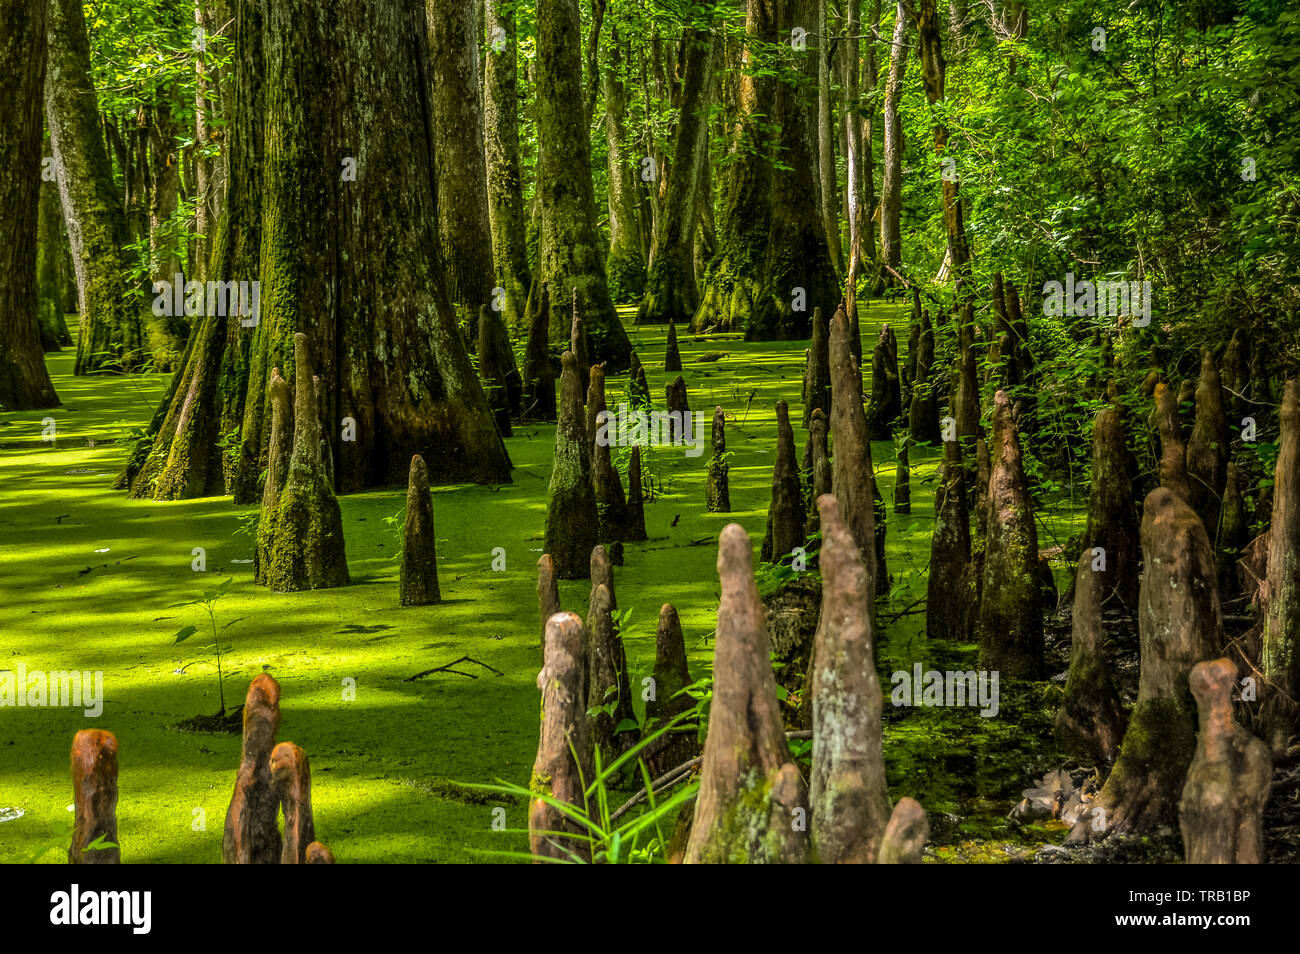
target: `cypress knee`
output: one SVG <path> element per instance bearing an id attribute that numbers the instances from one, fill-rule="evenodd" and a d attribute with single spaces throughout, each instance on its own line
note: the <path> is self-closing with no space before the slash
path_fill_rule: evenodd
<path id="1" fill-rule="evenodd" d="M 254 556 L 254 582 L 265 584 L 271 554 L 272 530 L 275 512 L 286 480 L 292 446 L 293 421 L 289 387 L 278 367 L 272 367 L 269 388 L 272 416 L 267 470 L 257 528 L 257 543 Z"/>
<path id="2" fill-rule="evenodd" d="M 439 602 L 440 594 L 437 572 L 436 543 L 432 503 L 426 466 L 421 455 L 413 455 L 410 467 L 403 538 L 402 560 L 400 570 L 400 603 L 404 606 L 418 606 Z"/>
<path id="3" fill-rule="evenodd" d="M 872 358 L 872 392 L 867 415 L 869 440 L 880 441 L 893 439 L 893 422 L 902 415 L 901 387 L 898 366 L 898 351 L 896 337 L 887 323 L 882 326 Z"/>
<path id="4" fill-rule="evenodd" d="M 588 437 L 591 443 L 591 459 L 592 481 L 596 504 L 598 523 L 598 539 L 605 543 L 623 539 L 626 520 L 626 503 L 622 486 L 617 470 L 613 465 L 605 391 L 604 365 L 595 365 L 591 369 L 587 398 Z"/>
<path id="5" fill-rule="evenodd" d="M 1003 390 L 995 394 L 993 427 L 994 459 L 989 489 L 985 555 L 978 625 L 982 668 L 1000 671 L 1006 678 L 1040 679 L 1043 671 L 1044 634 L 1040 602 L 1038 544 L 1034 515 L 1022 464 L 1021 450 L 1008 396 Z"/>
<path id="6" fill-rule="evenodd" d="M 1106 571 L 1096 569 L 1096 559 L 1090 551 L 1085 551 L 1078 561 L 1072 617 L 1071 658 L 1065 689 L 1065 700 L 1057 715 L 1055 725 L 1056 734 L 1063 747 L 1079 750 L 1102 762 L 1112 762 L 1117 754 L 1127 720 L 1104 653 L 1102 623 L 1102 604 L 1108 591 Z"/>
<path id="7" fill-rule="evenodd" d="M 120 864 L 116 811 L 118 796 L 118 749 L 116 737 L 110 732 L 95 729 L 78 731 L 75 735 L 71 751 L 71 770 L 74 798 L 73 835 L 67 858 L 71 864 Z M 91 848 L 92 843 L 101 838 L 113 847 Z"/>
<path id="8" fill-rule="evenodd" d="M 830 426 L 834 452 L 832 474 L 834 493 L 840 504 L 840 512 L 862 552 L 869 576 L 874 579 L 877 573 L 874 501 L 874 484 L 866 421 L 861 399 L 861 380 L 852 354 L 848 322 L 842 309 L 837 312 L 830 325 L 830 362 L 833 393 Z"/>
<path id="9" fill-rule="evenodd" d="M 813 740 L 810 794 L 812 842 L 820 863 L 875 863 L 888 820 L 889 803 L 881 741 L 882 697 L 874 662 L 873 584 L 853 538 L 840 516 L 838 500 L 828 494 L 817 499 L 823 536 L 819 560 L 823 583 L 821 604 L 810 673 L 813 718 Z"/>
<path id="10" fill-rule="evenodd" d="M 1220 377 L 1209 349 L 1202 349 L 1201 373 L 1195 394 L 1195 423 L 1186 449 L 1185 460 L 1192 505 L 1197 512 L 1212 540 L 1218 538 L 1220 507 L 1225 485 L 1230 441 Z"/>
<path id="11" fill-rule="evenodd" d="M 1098 412 L 1094 425 L 1092 451 L 1092 469 L 1088 512 L 1083 548 L 1092 560 L 1099 560 L 1102 604 L 1115 592 L 1126 611 L 1136 614 L 1139 576 L 1139 543 L 1138 522 L 1134 501 L 1133 478 L 1136 466 L 1126 441 L 1122 407 L 1112 403 Z"/>
<path id="12" fill-rule="evenodd" d="M 753 574 L 752 542 L 741 526 L 729 523 L 720 534 L 718 568 L 722 592 L 718 611 L 714 666 L 715 680 L 693 823 L 684 859 L 685 863 L 804 863 L 808 858 L 806 835 L 794 827 L 798 817 L 806 817 L 807 804 L 798 769 L 790 758 L 770 660 L 770 638 Z"/>
<path id="13" fill-rule="evenodd" d="M 641 449 L 639 445 L 633 445 L 628 468 L 628 486 L 626 516 L 624 531 L 625 540 L 631 542 L 643 541 L 648 539 L 645 522 L 641 462 Z"/>
<path id="14" fill-rule="evenodd" d="M 921 864 L 924 846 L 929 836 L 929 826 L 925 811 L 918 801 L 904 796 L 894 807 L 882 840 L 877 864 Z"/>
<path id="15" fill-rule="evenodd" d="M 974 582 L 972 578 L 970 525 L 966 489 L 966 474 L 962 465 L 959 444 L 955 441 L 945 442 L 945 460 L 939 473 L 935 504 L 935 522 L 931 540 L 931 551 L 926 604 L 926 632 L 930 639 L 969 639 L 973 620 L 970 593 Z"/>
<path id="16" fill-rule="evenodd" d="M 667 418 L 669 431 L 669 444 L 685 443 L 687 429 L 693 430 L 686 386 L 683 378 L 679 376 L 665 388 L 665 397 L 666 409 L 670 416 Z"/>
<path id="17" fill-rule="evenodd" d="M 590 471 L 589 446 L 585 431 L 577 362 L 572 352 L 566 352 L 562 359 L 560 414 L 555 433 L 554 461 L 548 492 L 548 508 L 545 532 L 544 552 L 551 555 L 558 579 L 580 579 L 589 576 L 589 556 L 598 539 L 599 520 Z"/>
<path id="18" fill-rule="evenodd" d="M 689 670 L 683 633 L 677 611 L 672 605 L 666 603 L 661 607 L 656 635 L 656 656 L 654 668 L 654 697 L 646 702 L 646 728 L 649 733 L 659 731 L 675 717 L 694 708 L 694 699 L 681 691 L 692 683 Z M 691 759 L 700 753 L 694 725 L 678 725 L 668 730 L 653 746 L 649 762 L 652 775 L 659 775 Z"/>
<path id="19" fill-rule="evenodd" d="M 795 455 L 794 439 L 786 402 L 778 401 L 776 405 L 777 427 L 777 451 L 772 480 L 771 500 L 769 505 L 767 527 L 761 550 L 761 559 L 765 562 L 781 562 L 797 547 L 802 547 L 806 541 L 805 515 Z"/>
<path id="20" fill-rule="evenodd" d="M 812 336 L 805 368 L 803 391 L 803 428 L 809 428 L 813 412 L 818 409 L 829 415 L 831 407 L 831 383 L 829 357 L 829 333 L 825 318 L 820 307 L 815 307 L 812 322 Z"/>
<path id="21" fill-rule="evenodd" d="M 585 396 L 591 382 L 589 377 L 591 364 L 589 354 L 588 339 L 584 322 L 579 306 L 578 292 L 575 288 L 572 294 L 572 317 L 570 333 L 570 348 L 577 361 L 581 386 L 581 394 Z"/>
<path id="22" fill-rule="evenodd" d="M 280 864 L 301 864 L 307 862 L 307 848 L 315 841 L 314 824 L 311 802 L 311 790 L 309 762 L 305 752 L 293 742 L 282 742 L 275 747 L 270 758 L 270 776 L 283 814 L 284 836 Z"/>
<path id="23" fill-rule="evenodd" d="M 675 321 L 670 320 L 666 348 L 664 367 L 664 372 L 681 372 L 683 368 L 678 343 L 678 339 Z"/>
<path id="24" fill-rule="evenodd" d="M 537 592 L 539 608 L 541 644 L 544 648 L 547 621 L 554 615 L 561 611 L 557 579 L 555 573 L 553 563 L 549 554 L 544 554 L 537 562 L 538 572 Z"/>
<path id="25" fill-rule="evenodd" d="M 1090 813 L 1078 819 L 1067 840 L 1076 843 L 1111 834 L 1138 834 L 1175 822 L 1177 799 L 1196 747 L 1196 716 L 1187 678 L 1194 664 L 1218 654 L 1222 636 L 1222 621 L 1216 585 L 1213 553 L 1202 522 L 1187 503 L 1167 487 L 1158 487 L 1146 497 L 1141 532 L 1144 566 L 1140 596 L 1141 663 L 1138 696 L 1114 766 Z"/>
<path id="26" fill-rule="evenodd" d="M 708 512 L 729 513 L 731 509 L 729 494 L 729 485 L 725 430 L 725 415 L 721 407 L 717 406 L 712 420 L 711 437 L 712 454 L 708 464 L 706 490 L 706 508 Z"/>
<path id="27" fill-rule="evenodd" d="M 535 795 L 545 795 L 585 810 L 584 786 L 592 777 L 587 710 L 586 632 L 581 620 L 574 614 L 561 611 L 547 620 L 543 668 L 538 674 L 537 685 L 542 694 L 542 712 L 538 746 L 530 787 Z M 529 832 L 530 850 L 534 856 L 567 860 L 573 855 L 590 861 L 590 845 L 582 828 L 559 809 L 535 796 L 529 804 Z"/>
<path id="28" fill-rule="evenodd" d="M 223 861 L 228 864 L 278 864 L 281 856 L 281 840 L 277 825 L 279 804 L 271 779 L 270 760 L 280 722 L 279 702 L 280 686 L 269 674 L 261 673 L 254 678 L 247 693 L 243 714 L 243 737 L 241 759 L 233 794 L 226 817 L 223 838 Z"/>
<path id="29" fill-rule="evenodd" d="M 1200 732 L 1179 805 L 1179 820 L 1188 864 L 1260 864 L 1264 862 L 1263 814 L 1269 795 L 1273 765 L 1266 745 L 1233 720 L 1232 691 L 1238 676 L 1236 665 L 1227 658 L 1199 662 L 1192 670 L 1188 680 L 1198 708 Z"/>
<path id="30" fill-rule="evenodd" d="M 1156 406 L 1155 417 L 1160 444 L 1159 474 L 1161 486 L 1168 488 L 1186 502 L 1190 502 L 1192 495 L 1189 486 L 1181 424 L 1178 414 L 1179 406 L 1176 396 L 1165 382 L 1156 383 L 1154 394 Z"/>

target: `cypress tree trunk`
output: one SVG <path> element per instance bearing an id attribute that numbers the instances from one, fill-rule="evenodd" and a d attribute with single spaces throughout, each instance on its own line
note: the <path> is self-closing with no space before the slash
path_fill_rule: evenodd
<path id="1" fill-rule="evenodd" d="M 309 333 L 323 383 L 322 418 L 336 467 L 336 487 L 345 492 L 405 479 L 411 455 L 421 453 L 429 467 L 431 482 L 508 482 L 510 464 L 482 388 L 467 355 L 446 290 L 438 243 L 424 14 L 395 0 L 368 0 L 344 11 L 325 12 L 301 0 L 277 0 L 269 5 L 265 35 L 266 107 L 262 253 L 262 313 L 253 347 L 244 420 L 237 492 L 255 487 L 270 432 L 264 381 L 271 365 L 284 366 L 295 332 Z M 326 71 L 308 76 L 298 67 L 323 48 L 333 51 Z"/>
<path id="2" fill-rule="evenodd" d="M 708 112 L 712 82 L 713 40 L 707 26 L 689 32 L 684 38 L 685 54 L 682 102 L 675 138 L 674 160 L 668 174 L 665 200 L 657 225 L 645 291 L 636 319 L 637 324 L 671 321 L 688 323 L 700 303 L 694 276 L 694 238 L 697 215 L 697 196 L 708 140 Z"/>
<path id="3" fill-rule="evenodd" d="M 484 72 L 484 139 L 486 158 L 488 209 L 492 240 L 492 259 L 497 286 L 505 290 L 502 310 L 509 328 L 518 331 L 523 328 L 526 303 L 531 280 L 527 258 L 519 134 L 517 68 L 518 46 L 515 23 L 514 4 L 508 0 L 485 0 L 485 27 L 489 43 Z"/>
<path id="4" fill-rule="evenodd" d="M 60 351 L 62 346 L 73 344 L 65 318 L 68 311 L 75 310 L 75 286 L 72 302 L 65 301 L 64 266 L 68 253 L 63 228 L 63 219 L 57 183 L 41 180 L 37 232 L 36 277 L 38 296 L 38 328 L 43 351 Z M 49 156 L 48 135 L 42 153 Z M 44 34 L 40 42 L 44 50 Z M 42 122 L 43 116 L 37 119 L 38 124 Z"/>
<path id="5" fill-rule="evenodd" d="M 897 6 L 891 49 L 890 65 L 883 106 L 884 154 L 880 222 L 880 242 L 882 263 L 897 271 L 901 268 L 901 181 L 902 177 L 903 133 L 898 109 L 908 57 L 908 47 L 906 37 L 908 5 L 900 0 Z"/>
<path id="6" fill-rule="evenodd" d="M 546 317 L 551 342 L 565 342 L 570 328 L 569 303 L 576 291 L 592 345 L 591 360 L 605 362 L 610 373 L 627 369 L 631 346 L 609 296 L 601 238 L 597 229 L 587 129 L 583 111 L 574 105 L 583 102 L 581 83 L 580 18 L 577 0 L 539 0 L 537 7 L 537 122 L 539 146 L 537 186 L 541 209 L 538 275 L 529 293 L 528 312 L 531 317 L 546 303 L 549 312 Z"/>
<path id="7" fill-rule="evenodd" d="M 829 313 L 841 299 L 840 289 L 829 253 L 822 219 L 809 211 L 817 208 L 814 173 L 816 158 L 815 98 L 807 91 L 815 89 L 819 40 L 809 31 L 806 52 L 793 52 L 797 83 L 778 82 L 772 117 L 780 128 L 776 150 L 782 166 L 773 172 L 772 209 L 765 262 L 750 324 L 745 331 L 747 340 L 800 339 L 809 338 L 813 309 L 819 305 Z M 781 36 L 790 37 L 795 27 L 805 27 L 815 22 L 817 0 L 787 0 L 781 21 Z"/>
<path id="8" fill-rule="evenodd" d="M 639 165 L 634 156 L 628 154 L 625 116 L 628 96 L 624 80 L 625 61 L 617 27 L 611 30 L 607 59 L 600 71 L 599 81 L 605 101 L 604 130 L 607 148 L 608 194 L 610 244 L 606 267 L 611 293 L 621 301 L 637 299 L 644 292 L 646 278 L 646 259 L 642 245 L 637 178 L 632 168 Z M 657 188 L 658 176 L 650 182 L 651 188 Z"/>
<path id="9" fill-rule="evenodd" d="M 247 388 L 258 387 L 254 404 L 269 394 L 269 376 L 252 385 L 248 381 L 249 357 L 256 330 L 243 326 L 241 316 L 206 315 L 196 320 L 180 374 L 173 377 L 172 388 L 117 484 L 137 498 L 175 499 L 233 492 L 237 503 L 250 503 L 260 497 L 256 479 L 265 467 L 265 454 L 258 455 L 241 470 L 239 442 L 227 442 L 225 451 L 219 444 L 225 435 L 235 435 L 242 426 Z M 227 125 L 224 137 L 226 192 L 221 204 L 222 215 L 209 242 L 212 250 L 206 277 L 226 281 L 256 281 L 260 275 L 263 132 L 263 94 L 262 4 L 256 0 L 234 0 L 231 10 L 232 62 L 228 79 Z"/>
<path id="10" fill-rule="evenodd" d="M 0 407 L 9 411 L 58 406 L 59 402 L 45 366 L 38 320 L 36 241 L 41 191 L 42 92 L 46 61 L 46 10 L 43 3 L 32 4 L 27 0 L 1 0 L 0 5 L 0 168 L 5 171 L 0 177 L 0 338 L 5 342 L 0 351 Z"/>
<path id="11" fill-rule="evenodd" d="M 477 338 L 478 308 L 493 299 L 494 276 L 491 231 L 488 208 L 483 117 L 479 92 L 479 63 L 475 0 L 426 0 L 434 151 L 439 229 L 445 256 L 448 295 L 457 307 L 457 319 L 469 341 Z"/>
<path id="12" fill-rule="evenodd" d="M 207 280 L 210 255 L 224 202 L 229 151 L 223 146 L 224 129 L 214 121 L 218 115 L 227 125 L 231 118 L 231 104 L 228 98 L 233 90 L 229 75 L 214 63 L 216 50 L 226 47 L 226 40 L 220 33 L 233 21 L 234 11 L 229 0 L 201 0 L 195 6 L 195 24 L 203 30 L 202 47 L 195 57 L 196 83 L 194 118 L 195 146 L 194 175 L 195 231 L 200 234 L 193 240 L 194 276 L 200 280 Z"/>
<path id="13" fill-rule="evenodd" d="M 766 125 L 775 101 L 775 78 L 755 68 L 765 59 L 761 50 L 780 41 L 777 0 L 748 0 L 746 18 L 746 44 L 743 52 L 736 117 L 731 134 L 724 182 L 718 253 L 708 267 L 700 305 L 689 327 L 695 334 L 709 329 L 726 332 L 743 331 L 749 327 L 753 310 L 757 283 L 766 250 L 771 212 L 772 167 L 765 157 L 772 146 Z"/>
<path id="14" fill-rule="evenodd" d="M 51 0 L 47 30 L 49 58 L 44 98 L 56 171 L 76 271 L 81 317 L 74 374 L 87 374 L 106 367 L 136 370 L 151 362 L 159 370 L 171 370 L 180 356 L 182 321 L 153 314 L 144 298 L 129 287 L 126 277 L 130 264 L 123 249 L 129 239 L 124 212 L 117 193 L 103 139 L 90 70 L 89 46 L 82 6 L 77 0 Z"/>
<path id="15" fill-rule="evenodd" d="M 818 93 L 817 112 L 818 173 L 820 189 L 821 213 L 832 264 L 838 274 L 842 259 L 838 218 L 839 208 L 835 151 L 834 106 L 831 85 L 834 46 L 825 40 L 828 34 L 827 0 L 817 0 L 817 35 L 823 39 L 817 50 L 818 63 L 817 82 Z"/>

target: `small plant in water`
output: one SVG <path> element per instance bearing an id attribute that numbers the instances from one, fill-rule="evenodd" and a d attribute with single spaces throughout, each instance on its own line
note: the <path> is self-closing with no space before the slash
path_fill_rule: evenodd
<path id="1" fill-rule="evenodd" d="M 233 625 L 248 618 L 244 617 L 229 621 L 218 627 L 215 610 L 216 604 L 228 591 L 233 578 L 229 578 L 213 590 L 207 591 L 198 599 L 171 604 L 168 608 L 187 606 L 202 606 L 208 615 L 209 627 L 212 643 L 210 648 L 214 650 L 216 659 L 220 706 L 218 718 L 226 716 L 222 670 L 222 648 L 220 644 L 221 636 Z M 173 645 L 180 644 L 200 632 L 199 627 L 188 625 L 179 630 L 175 635 Z"/>

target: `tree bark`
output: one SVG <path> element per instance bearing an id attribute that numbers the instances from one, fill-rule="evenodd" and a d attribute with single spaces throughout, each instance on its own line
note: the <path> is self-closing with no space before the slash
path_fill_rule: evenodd
<path id="1" fill-rule="evenodd" d="M 485 0 L 485 17 L 489 48 L 485 60 L 484 83 L 484 131 L 489 221 L 492 239 L 492 258 L 497 287 L 504 289 L 503 313 L 508 327 L 517 332 L 524 330 L 524 314 L 531 281 L 525 239 L 525 214 L 523 200 L 519 134 L 518 51 L 514 4 L 508 0 Z"/>
<path id="2" fill-rule="evenodd" d="M 606 266 L 611 294 L 621 301 L 634 301 L 644 293 L 646 278 L 646 256 L 642 247 L 639 208 L 638 177 L 633 170 L 641 167 L 636 157 L 628 154 L 628 138 L 625 118 L 628 97 L 624 76 L 625 65 L 624 50 L 616 27 L 611 30 L 607 57 L 598 77 L 605 101 L 604 128 L 607 151 L 609 229 L 610 245 Z M 652 189 L 658 185 L 658 171 L 649 184 Z"/>
<path id="3" fill-rule="evenodd" d="M 701 184 L 707 144 L 714 41 L 707 26 L 688 32 L 684 39 L 685 53 L 682 100 L 674 142 L 673 162 L 668 172 L 665 197 L 652 248 L 645 292 L 636 317 L 637 324 L 671 322 L 689 323 L 699 305 L 699 295 L 694 276 L 694 240 L 697 218 L 697 192 Z"/>
<path id="4" fill-rule="evenodd" d="M 831 84 L 834 47 L 829 41 L 827 0 L 817 0 L 817 34 L 821 39 L 818 48 L 818 101 L 817 110 L 818 172 L 820 188 L 821 210 L 829 255 L 838 276 L 842 260 L 839 225 L 839 206 L 835 150 L 834 105 Z"/>
<path id="5" fill-rule="evenodd" d="M 597 230 L 587 127 L 581 110 L 574 107 L 582 100 L 580 32 L 581 25 L 577 0 L 539 0 L 537 7 L 537 122 L 539 149 L 536 186 L 541 206 L 538 274 L 529 293 L 528 312 L 531 317 L 545 305 L 549 310 L 546 320 L 551 342 L 566 342 L 570 328 L 570 302 L 576 291 L 592 343 L 592 361 L 605 361 L 610 373 L 627 369 L 631 346 L 609 295 L 601 237 Z"/>
<path id="6" fill-rule="evenodd" d="M 37 282 L 37 233 L 41 195 L 42 93 L 46 67 L 46 9 L 43 3 L 32 4 L 27 0 L 0 0 L 0 169 L 6 170 L 0 178 L 0 338 L 5 342 L 0 351 L 0 406 L 6 411 L 53 407 L 60 403 L 46 369 L 38 319 L 39 301 Z"/>
<path id="7" fill-rule="evenodd" d="M 76 270 L 80 307 L 80 328 L 74 374 L 89 374 L 105 368 L 138 370 L 151 364 L 157 370 L 171 370 L 177 362 L 182 344 L 176 319 L 153 315 L 142 296 L 129 286 L 126 277 L 130 269 L 124 249 L 130 240 L 101 131 L 96 95 L 90 75 L 89 44 L 81 0 L 50 0 L 47 35 L 49 58 L 45 89 L 45 106 L 58 181 Z"/>
<path id="8" fill-rule="evenodd" d="M 448 294 L 457 309 L 457 321 L 469 342 L 477 338 L 478 307 L 493 300 L 494 272 L 492 239 L 488 201 L 483 118 L 478 85 L 479 63 L 475 0 L 426 0 L 434 151 L 439 230 L 444 251 Z"/>
<path id="9" fill-rule="evenodd" d="M 906 33 L 908 17 L 908 4 L 902 0 L 897 5 L 891 49 L 890 65 L 883 106 L 884 158 L 880 218 L 880 242 L 882 263 L 901 273 L 901 206 L 902 160 L 904 147 L 902 127 L 899 114 L 899 105 L 908 56 Z"/>
<path id="10" fill-rule="evenodd" d="M 262 312 L 253 343 L 244 420 L 238 490 L 254 488 L 266 453 L 269 419 L 264 381 L 271 365 L 285 366 L 295 332 L 308 333 L 322 381 L 324 434 L 335 460 L 336 489 L 344 492 L 405 480 L 411 455 L 420 453 L 429 465 L 431 482 L 509 483 L 509 462 L 481 385 L 470 362 L 447 295 L 439 245 L 424 12 L 393 0 L 368 0 L 343 12 L 322 10 L 304 0 L 275 0 L 269 7 L 264 41 L 267 80 L 262 245 Z M 328 74 L 307 77 L 297 67 L 323 48 L 332 51 Z M 349 159 L 355 160 L 355 180 L 345 177 Z"/>

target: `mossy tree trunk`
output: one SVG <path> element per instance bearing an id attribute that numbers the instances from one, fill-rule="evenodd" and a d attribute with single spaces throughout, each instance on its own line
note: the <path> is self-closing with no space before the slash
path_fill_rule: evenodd
<path id="1" fill-rule="evenodd" d="M 545 316 L 551 342 L 567 342 L 570 329 L 570 304 L 576 291 L 591 343 L 591 360 L 606 362 L 609 372 L 626 370 L 631 346 L 609 295 L 602 240 L 597 228 L 588 133 L 584 110 L 574 106 L 582 102 L 581 21 L 577 0 L 539 0 L 536 6 L 537 36 L 537 125 L 539 146 L 536 187 L 541 209 L 538 270 L 527 303 L 530 318 L 545 306 L 550 312 Z"/>
<path id="2" fill-rule="evenodd" d="M 241 443 L 234 439 L 242 427 L 249 385 L 249 358 L 256 332 L 238 314 L 208 315 L 196 319 L 180 373 L 173 377 L 172 388 L 118 482 L 134 497 L 166 500 L 232 493 L 239 504 L 259 500 L 258 476 L 265 465 L 263 454 L 241 467 Z M 254 0 L 233 0 L 230 32 L 232 61 L 227 78 L 226 128 L 224 142 L 226 192 L 220 203 L 222 214 L 209 241 L 212 253 L 205 274 L 214 281 L 259 281 L 262 225 L 263 93 L 262 4 Z M 256 385 L 269 395 L 269 375 Z"/>
<path id="3" fill-rule="evenodd" d="M 516 331 L 524 330 L 524 316 L 531 280 L 526 247 L 519 132 L 518 51 L 514 3 L 509 0 L 485 0 L 485 31 L 488 41 L 484 74 L 484 135 L 489 219 L 492 239 L 492 259 L 497 285 L 505 290 L 503 313 L 509 328 Z"/>
<path id="4" fill-rule="evenodd" d="M 1281 434 L 1274 476 L 1274 499 L 1268 545 L 1266 582 L 1261 588 L 1265 610 L 1262 652 L 1262 668 L 1266 681 L 1265 710 L 1269 745 L 1275 757 L 1284 755 L 1297 723 L 1296 691 L 1300 686 L 1300 653 L 1296 650 L 1300 637 L 1300 382 L 1293 379 L 1286 382 L 1281 409 Z"/>
<path id="5" fill-rule="evenodd" d="M 479 307 L 492 301 L 495 284 L 492 237 L 489 214 L 483 116 L 479 82 L 479 44 L 475 0 L 426 0 L 429 46 L 430 90 L 439 228 L 444 254 L 448 294 L 457 310 L 457 319 L 469 342 L 477 338 Z"/>
<path id="6" fill-rule="evenodd" d="M 902 0 L 897 5 L 891 47 L 890 64 L 883 105 L 883 172 L 880 214 L 880 246 L 882 263 L 898 272 L 901 268 L 902 239 L 901 234 L 903 133 L 899 108 L 909 51 L 907 40 L 908 4 Z M 886 282 L 893 278 L 886 273 Z"/>
<path id="7" fill-rule="evenodd" d="M 88 35 L 81 0 L 50 0 L 47 29 L 48 65 L 45 86 L 45 106 L 56 172 L 76 271 L 80 308 L 80 330 L 74 374 L 88 374 L 103 368 L 136 370 L 151 364 L 158 370 L 171 370 L 181 355 L 183 323 L 179 319 L 153 315 L 148 302 L 129 285 L 130 263 L 124 250 L 130 238 L 102 134 L 95 89 L 92 82 Z"/>
<path id="8" fill-rule="evenodd" d="M 714 41 L 707 25 L 688 31 L 682 39 L 685 50 L 680 110 L 676 132 L 672 164 L 668 171 L 664 202 L 658 219 L 645 290 L 636 318 L 637 324 L 671 322 L 689 323 L 700 302 L 694 276 L 694 239 L 697 216 L 697 192 L 701 182 L 701 165 L 706 159 Z"/>
<path id="9" fill-rule="evenodd" d="M 425 14 L 395 0 L 369 0 L 341 11 L 327 11 L 299 0 L 276 0 L 269 5 L 265 32 L 266 126 L 262 219 L 262 312 L 251 354 L 236 497 L 253 489 L 264 461 L 270 423 L 264 385 L 270 366 L 285 363 L 295 332 L 308 333 L 323 383 L 322 418 L 334 460 L 337 489 L 345 492 L 405 480 L 412 454 L 424 456 L 433 482 L 509 483 L 509 462 L 484 392 L 468 356 L 445 285 L 438 234 Z M 332 51 L 326 74 L 307 75 L 298 68 L 324 48 Z"/>
<path id="10" fill-rule="evenodd" d="M 56 406 L 60 403 L 46 369 L 38 319 L 39 300 L 37 284 L 36 242 L 41 192 L 42 95 L 46 66 L 46 9 L 43 3 L 32 4 L 27 0 L 3 0 L 0 4 L 0 168 L 5 172 L 0 178 L 0 338 L 5 342 L 0 351 L 0 406 L 5 410 L 24 410 Z"/>
<path id="11" fill-rule="evenodd" d="M 75 289 L 71 300 L 65 299 L 65 281 L 64 270 L 68 252 L 57 182 L 45 182 L 39 176 L 40 192 L 37 233 L 36 278 L 38 297 L 38 328 L 43 351 L 57 351 L 73 342 L 66 323 L 66 313 L 76 310 Z M 41 154 L 49 155 L 48 136 Z M 42 123 L 43 115 L 36 122 Z"/>
<path id="12" fill-rule="evenodd" d="M 621 300 L 635 300 L 645 289 L 647 256 L 643 246 L 639 210 L 638 176 L 633 170 L 641 168 L 636 156 L 631 153 L 626 120 L 628 97 L 625 74 L 627 69 L 624 47 L 617 26 L 612 25 L 605 60 L 600 70 L 599 84 L 605 100 L 604 127 L 607 159 L 609 227 L 610 240 L 606 268 L 611 293 Z M 658 175 L 649 182 L 650 188 L 658 188 Z"/>

